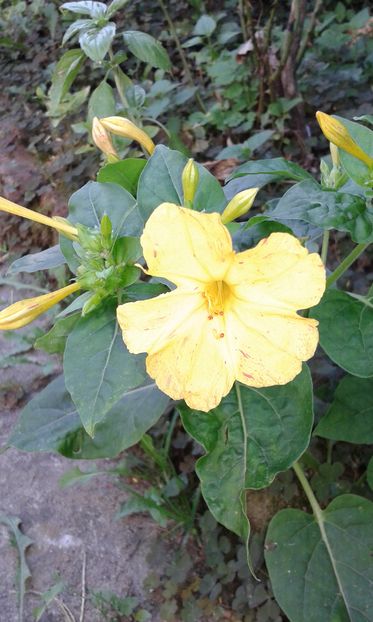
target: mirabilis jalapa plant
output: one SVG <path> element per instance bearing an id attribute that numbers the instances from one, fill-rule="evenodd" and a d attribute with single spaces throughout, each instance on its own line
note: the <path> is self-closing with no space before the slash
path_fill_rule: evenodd
<path id="1" fill-rule="evenodd" d="M 373 443 L 373 430 L 363 418 L 373 387 L 373 314 L 370 291 L 366 297 L 336 289 L 334 284 L 373 240 L 373 132 L 365 126 L 318 112 L 318 119 L 325 136 L 331 141 L 332 167 L 322 162 L 320 184 L 302 168 L 281 158 L 247 162 L 235 170 L 224 189 L 202 166 L 163 145 L 155 146 L 145 132 L 121 116 L 94 120 L 92 137 L 108 159 L 94 182 L 90 182 L 71 196 L 68 219 L 50 219 L 1 198 L 0 209 L 53 227 L 60 232 L 60 245 L 35 255 L 35 270 L 66 263 L 74 276 L 70 284 L 54 293 L 14 303 L 0 312 L 0 329 L 20 328 L 71 293 L 80 293 L 57 317 L 53 328 L 35 344 L 50 353 L 63 353 L 64 372 L 26 405 L 7 444 L 28 451 L 56 451 L 67 457 L 87 459 L 112 456 L 136 443 L 174 401 L 186 431 L 206 449 L 196 468 L 204 498 L 214 518 L 248 542 L 250 529 L 246 511 L 245 490 L 266 488 L 280 471 L 293 467 L 312 508 L 312 515 L 296 509 L 281 510 L 271 521 L 266 538 L 265 557 L 276 598 L 291 621 L 370 620 L 372 605 L 369 587 L 373 571 L 368 543 L 373 542 L 371 501 L 355 495 L 340 495 L 322 510 L 298 460 L 308 447 L 313 427 L 312 379 L 305 362 L 313 356 L 318 342 L 332 361 L 347 372 L 337 388 L 335 400 L 313 433 L 326 439 Z M 243 222 L 234 222 L 248 212 L 262 184 L 285 179 L 295 182 L 274 205 Z M 348 233 L 357 246 L 326 279 L 325 267 L 331 229 Z M 120 160 L 111 140 L 110 133 L 139 141 L 149 158 Z M 359 409 L 352 414 L 345 405 L 351 394 L 359 394 Z M 26 262 L 19 258 L 12 268 L 20 273 Z M 317 240 L 322 239 L 321 256 L 314 251 Z"/>

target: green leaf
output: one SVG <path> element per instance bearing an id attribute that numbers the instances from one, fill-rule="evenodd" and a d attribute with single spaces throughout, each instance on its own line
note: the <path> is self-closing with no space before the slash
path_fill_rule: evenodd
<path id="1" fill-rule="evenodd" d="M 283 179 L 290 179 L 296 181 L 301 181 L 307 179 L 314 179 L 311 175 L 300 166 L 281 157 L 261 160 L 250 161 L 241 165 L 233 171 L 227 180 L 232 180 L 242 176 L 261 175 L 271 175 L 271 181 L 280 181 Z"/>
<path id="2" fill-rule="evenodd" d="M 334 229 L 349 233 L 355 242 L 362 243 L 373 241 L 373 210 L 368 208 L 363 197 L 333 190 L 323 190 L 315 181 L 305 180 L 291 187 L 281 198 L 275 208 L 271 213 L 271 218 L 281 220 L 301 220 L 327 230 Z"/>
<path id="3" fill-rule="evenodd" d="M 338 365 L 351 374 L 364 378 L 373 376 L 373 308 L 369 300 L 357 299 L 346 292 L 334 289 L 326 291 L 320 303 L 310 311 L 310 317 L 319 320 L 320 345 L 329 357 Z"/>
<path id="4" fill-rule="evenodd" d="M 111 18 L 116 12 L 122 8 L 127 4 L 128 4 L 129 0 L 112 0 L 107 9 L 107 10 L 106 14 L 108 18 Z"/>
<path id="5" fill-rule="evenodd" d="M 58 480 L 59 486 L 62 488 L 66 488 L 72 486 L 76 484 L 81 484 L 88 483 L 92 478 L 102 474 L 106 474 L 108 472 L 104 470 L 99 470 L 95 468 L 91 471 L 87 472 L 81 471 L 80 467 L 73 467 L 73 468 L 64 473 Z"/>
<path id="6" fill-rule="evenodd" d="M 249 388 L 240 384 L 236 386 L 217 408 L 208 413 L 191 410 L 185 406 L 180 407 L 183 424 L 190 435 L 206 449 L 206 455 L 199 459 L 196 466 L 196 471 L 201 481 L 202 493 L 213 516 L 226 527 L 245 539 L 248 535 L 248 525 L 245 511 L 244 492 L 246 488 L 258 489 L 266 487 L 271 483 L 278 472 L 285 470 L 303 453 L 309 443 L 313 419 L 312 398 L 312 384 L 308 367 L 304 366 L 303 371 L 293 381 L 286 385 L 260 389 Z M 240 400 L 242 404 L 242 413 L 240 407 Z"/>
<path id="7" fill-rule="evenodd" d="M 371 490 L 373 490 L 373 456 L 368 463 L 367 472 L 367 482 Z"/>
<path id="8" fill-rule="evenodd" d="M 210 16 L 205 14 L 200 17 L 195 25 L 194 29 L 192 34 L 196 36 L 209 36 L 213 33 L 216 28 L 217 24 L 215 20 Z"/>
<path id="9" fill-rule="evenodd" d="M 100 28 L 98 26 L 87 31 L 81 31 L 79 38 L 79 44 L 86 55 L 94 62 L 101 62 L 105 57 L 108 52 L 116 32 L 116 26 L 114 22 L 109 22 Z"/>
<path id="10" fill-rule="evenodd" d="M 84 60 L 84 55 L 80 49 L 72 49 L 63 54 L 63 55 L 58 62 L 52 74 L 52 83 L 49 91 L 50 111 L 52 115 L 63 98 L 67 93 L 79 72 Z"/>
<path id="11" fill-rule="evenodd" d="M 123 393 L 142 384 L 146 376 L 144 365 L 144 355 L 131 355 L 124 344 L 116 318 L 116 308 L 114 304 L 81 318 L 74 327 L 67 340 L 64 356 L 64 369 L 66 386 L 76 406 L 84 426 L 88 433 L 93 437 L 96 424 L 102 420 L 114 404 L 117 403 Z"/>
<path id="12" fill-rule="evenodd" d="M 139 210 L 145 221 L 157 206 L 164 202 L 170 202 L 179 205 L 183 205 L 183 197 L 181 181 L 181 177 L 187 158 L 179 152 L 168 148 L 162 145 L 158 145 L 143 171 L 139 181 L 138 196 Z M 222 212 L 227 204 L 223 191 L 218 181 L 202 166 L 197 164 L 199 172 L 199 182 L 194 201 L 194 210 L 210 212 Z"/>
<path id="13" fill-rule="evenodd" d="M 65 45 L 69 39 L 70 39 L 76 34 L 83 30 L 90 29 L 95 23 L 90 19 L 81 19 L 77 20 L 71 24 L 66 31 L 62 40 L 62 45 Z"/>
<path id="14" fill-rule="evenodd" d="M 12 275 L 23 272 L 32 273 L 40 270 L 44 270 L 58 267 L 66 263 L 66 259 L 62 253 L 59 245 L 57 245 L 37 253 L 31 253 L 16 260 L 12 263 L 8 269 L 7 274 Z"/>
<path id="15" fill-rule="evenodd" d="M 132 195 L 136 198 L 138 184 L 141 172 L 142 172 L 146 164 L 146 160 L 137 158 L 129 158 L 122 161 L 106 165 L 98 171 L 97 181 L 101 183 L 115 183 L 123 187 Z"/>
<path id="16" fill-rule="evenodd" d="M 43 604 L 33 610 L 33 614 L 35 619 L 35 622 L 39 622 L 46 611 L 49 605 L 51 605 L 57 596 L 64 590 L 66 586 L 62 580 L 60 580 L 54 585 L 45 592 L 40 594 L 41 600 L 42 598 Z"/>
<path id="17" fill-rule="evenodd" d="M 24 600 L 27 580 L 31 577 L 31 573 L 26 561 L 26 549 L 34 542 L 30 538 L 22 533 L 20 529 L 21 519 L 17 517 L 7 516 L 4 514 L 0 513 L 0 522 L 6 525 L 12 532 L 19 555 L 19 567 L 18 571 L 19 591 L 19 620 L 22 622 L 24 618 L 23 619 Z"/>
<path id="18" fill-rule="evenodd" d="M 106 5 L 102 2 L 90 0 L 82 0 L 75 2 L 67 2 L 61 5 L 60 9 L 65 9 L 75 13 L 84 14 L 90 15 L 91 18 L 97 18 L 101 17 L 105 15 L 107 9 Z"/>
<path id="19" fill-rule="evenodd" d="M 332 404 L 317 426 L 315 432 L 316 435 L 337 441 L 344 441 L 353 443 L 366 444 L 373 443 L 373 378 L 359 378 L 352 376 L 346 376 L 341 381 L 336 390 Z"/>
<path id="20" fill-rule="evenodd" d="M 104 79 L 91 94 L 88 104 L 88 123 L 91 124 L 94 117 L 104 118 L 105 117 L 114 115 L 116 111 L 116 106 L 114 92 L 111 86 L 110 86 Z"/>
<path id="21" fill-rule="evenodd" d="M 69 202 L 69 219 L 74 223 L 79 223 L 91 227 L 99 227 L 102 218 L 104 214 L 108 215 L 112 224 L 114 237 L 133 236 L 138 236 L 142 233 L 143 227 L 143 220 L 140 215 L 138 207 L 133 196 L 123 188 L 116 184 L 108 183 L 89 182 L 72 195 Z"/>
<path id="22" fill-rule="evenodd" d="M 42 451 L 57 452 L 68 458 L 79 459 L 93 459 L 114 457 L 122 451 L 137 443 L 148 429 L 155 424 L 166 408 L 169 398 L 159 391 L 154 382 L 149 380 L 142 386 L 126 392 L 107 414 L 104 420 L 97 424 L 93 440 L 83 428 L 77 411 L 65 386 L 63 376 L 60 376 L 34 397 L 24 408 L 8 441 L 9 444 L 23 451 Z"/>
<path id="23" fill-rule="evenodd" d="M 67 338 L 80 317 L 80 313 L 75 313 L 64 318 L 57 320 L 51 330 L 44 335 L 36 339 L 34 346 L 38 349 L 41 349 L 50 354 L 63 354 L 65 347 Z"/>
<path id="24" fill-rule="evenodd" d="M 171 63 L 169 58 L 167 52 L 160 42 L 155 39 L 150 35 L 144 32 L 138 31 L 127 31 L 123 33 L 123 38 L 125 43 L 128 47 L 132 54 L 142 61 L 148 63 L 154 67 L 160 68 L 164 70 L 169 70 L 171 67 Z"/>
<path id="25" fill-rule="evenodd" d="M 62 235 L 59 235 L 59 243 L 60 249 L 63 255 L 70 270 L 73 274 L 77 274 L 77 270 L 81 263 L 81 261 L 75 250 L 73 241 L 69 239 Z"/>
<path id="26" fill-rule="evenodd" d="M 373 567 L 371 551 L 373 544 L 373 504 L 366 499 L 353 495 L 342 495 L 333 500 L 322 513 L 322 522 L 325 535 L 323 540 L 318 524 L 314 517 L 299 510 L 287 509 L 280 511 L 271 521 L 266 537 L 265 558 L 276 600 L 291 622 L 362 622 L 373 620 L 372 607 L 372 595 Z M 325 544 L 326 538 L 328 549 Z"/>
<path id="27" fill-rule="evenodd" d="M 372 180 L 372 174 L 368 167 L 361 161 L 339 148 L 339 153 L 342 166 L 350 177 L 358 184 L 366 187 L 366 180 Z M 346 127 L 351 136 L 362 149 L 366 153 L 373 158 L 373 131 L 363 125 L 356 123 L 335 115 L 332 115 L 337 119 Z"/>

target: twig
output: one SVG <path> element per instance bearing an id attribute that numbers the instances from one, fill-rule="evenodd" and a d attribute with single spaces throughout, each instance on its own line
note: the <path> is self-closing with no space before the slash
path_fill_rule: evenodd
<path id="1" fill-rule="evenodd" d="M 303 58 L 309 43 L 313 35 L 316 26 L 316 22 L 317 16 L 321 8 L 322 4 L 322 0 L 317 0 L 313 11 L 311 15 L 310 22 L 308 29 L 304 37 L 297 54 L 296 59 L 296 67 L 299 66 Z"/>
<path id="2" fill-rule="evenodd" d="M 85 607 L 86 599 L 86 552 L 84 549 L 83 554 L 82 575 L 81 581 L 82 585 L 81 590 L 81 604 L 79 622 L 84 622 Z"/>

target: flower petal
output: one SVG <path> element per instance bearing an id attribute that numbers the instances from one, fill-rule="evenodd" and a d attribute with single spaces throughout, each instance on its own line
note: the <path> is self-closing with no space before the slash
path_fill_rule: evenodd
<path id="1" fill-rule="evenodd" d="M 184 399 L 190 407 L 205 411 L 217 406 L 223 396 L 228 393 L 234 381 L 234 366 L 230 359 L 230 353 L 220 325 L 223 321 L 220 317 L 210 321 L 205 301 L 201 294 L 176 290 L 153 299 L 124 304 L 118 307 L 118 320 L 123 332 L 123 338 L 130 352 L 137 353 L 147 351 L 149 355 L 146 362 L 149 375 L 155 380 L 159 388 L 174 399 Z"/>
<path id="2" fill-rule="evenodd" d="M 325 269 L 319 255 L 315 253 L 309 254 L 296 238 L 286 233 L 272 233 L 269 237 L 264 239 L 254 248 L 237 254 L 225 278 L 226 282 L 230 285 L 236 296 L 249 302 L 263 306 L 296 310 L 308 308 L 318 303 L 325 291 Z"/>
<path id="3" fill-rule="evenodd" d="M 154 276 L 161 276 L 168 279 L 177 285 L 191 286 L 196 282 L 208 282 L 222 279 L 233 260 L 232 242 L 228 230 L 224 227 L 218 214 L 206 214 L 194 211 L 169 203 L 164 203 L 156 208 L 146 223 L 143 234 L 140 240 L 148 267 L 149 273 Z"/>
<path id="4" fill-rule="evenodd" d="M 318 340 L 317 322 L 311 319 L 303 318 L 294 314 L 274 314 L 266 313 L 244 303 L 237 303 L 226 313 L 226 331 L 232 355 L 236 362 L 236 378 L 245 384 L 255 387 L 261 387 L 284 384 L 292 380 L 301 370 L 302 362 L 312 357 L 317 346 Z"/>

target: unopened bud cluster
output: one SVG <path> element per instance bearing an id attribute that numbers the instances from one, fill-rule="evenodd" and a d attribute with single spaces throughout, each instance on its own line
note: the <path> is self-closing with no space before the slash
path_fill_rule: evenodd
<path id="1" fill-rule="evenodd" d="M 112 232 L 112 225 L 108 216 L 104 215 L 101 221 L 100 229 L 93 229 L 77 224 L 79 242 L 74 246 L 81 262 L 77 272 L 78 281 L 82 289 L 89 290 L 92 294 L 85 303 L 82 313 L 84 315 L 96 308 L 106 298 L 117 295 L 120 290 L 136 281 L 139 275 L 139 269 L 132 264 L 140 257 L 141 251 L 137 238 L 125 237 L 115 239 Z"/>

